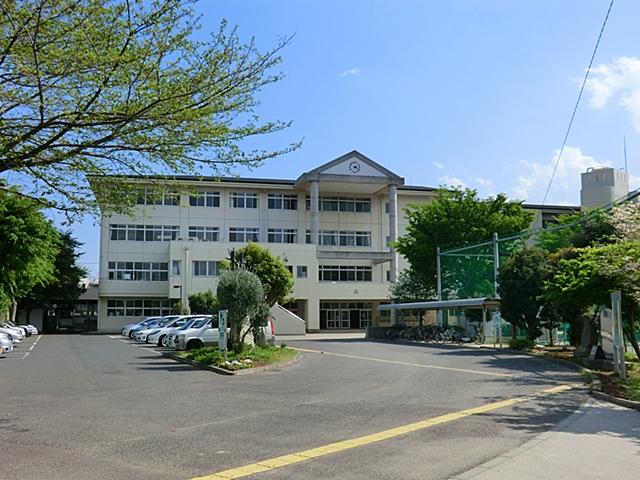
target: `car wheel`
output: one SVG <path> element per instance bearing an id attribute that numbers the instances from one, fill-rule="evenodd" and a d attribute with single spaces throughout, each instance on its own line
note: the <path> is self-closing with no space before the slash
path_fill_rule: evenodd
<path id="1" fill-rule="evenodd" d="M 203 345 L 202 344 L 199 340 L 191 340 L 187 343 L 186 348 L 186 350 L 192 350 L 198 348 L 202 348 Z"/>
<path id="2" fill-rule="evenodd" d="M 133 339 L 133 331 L 129 333 L 129 338 L 132 339 Z"/>
<path id="3" fill-rule="evenodd" d="M 163 335 L 159 337 L 157 344 L 160 348 L 161 347 L 164 345 L 164 342 L 166 335 Z"/>

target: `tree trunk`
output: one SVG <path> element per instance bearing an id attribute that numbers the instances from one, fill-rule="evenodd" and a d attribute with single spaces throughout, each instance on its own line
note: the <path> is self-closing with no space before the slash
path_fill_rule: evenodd
<path id="1" fill-rule="evenodd" d="M 18 305 L 17 301 L 14 299 L 13 299 L 11 304 L 10 311 L 10 320 L 13 322 L 15 322 L 16 317 L 17 313 L 17 309 Z"/>

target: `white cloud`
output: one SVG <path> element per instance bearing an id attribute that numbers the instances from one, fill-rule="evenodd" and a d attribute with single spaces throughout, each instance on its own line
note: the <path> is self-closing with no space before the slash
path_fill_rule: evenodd
<path id="1" fill-rule="evenodd" d="M 594 108 L 602 108 L 615 97 L 619 98 L 618 103 L 629 113 L 633 127 L 640 132 L 640 58 L 623 56 L 613 59 L 611 63 L 598 65 L 592 68 L 590 76 L 586 84 L 586 90 L 591 93 L 590 106 Z"/>
<path id="2" fill-rule="evenodd" d="M 441 170 L 444 169 L 444 165 L 438 162 L 434 162 L 433 165 L 437 168 Z"/>
<path id="3" fill-rule="evenodd" d="M 566 146 L 555 174 L 553 183 L 547 199 L 547 203 L 575 204 L 579 203 L 580 179 L 580 174 L 584 172 L 590 167 L 598 167 L 611 165 L 607 162 L 602 162 L 582 153 L 579 148 Z M 556 149 L 548 162 L 544 163 L 531 162 L 526 160 L 521 160 L 518 164 L 518 171 L 516 181 L 511 193 L 514 197 L 531 202 L 538 203 L 542 201 L 555 164 L 559 154 L 559 149 Z"/>
<path id="4" fill-rule="evenodd" d="M 339 76 L 359 76 L 360 74 L 360 69 L 356 67 L 354 67 L 340 73 Z"/>
<path id="5" fill-rule="evenodd" d="M 465 188 L 468 186 L 467 185 L 464 181 L 457 177 L 451 176 L 447 174 L 443 176 L 438 179 L 439 185 L 444 185 L 448 186 Z"/>

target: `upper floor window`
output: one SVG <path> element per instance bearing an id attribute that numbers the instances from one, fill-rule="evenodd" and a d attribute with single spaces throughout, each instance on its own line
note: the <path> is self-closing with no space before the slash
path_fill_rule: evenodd
<path id="1" fill-rule="evenodd" d="M 137 200 L 137 204 L 142 205 L 156 205 L 175 206 L 179 205 L 180 195 L 175 191 L 156 192 L 148 189 L 146 189 L 138 196 Z"/>
<path id="2" fill-rule="evenodd" d="M 277 228 L 268 228 L 268 234 L 267 241 L 270 243 L 297 243 L 297 229 Z"/>
<path id="3" fill-rule="evenodd" d="M 137 225 L 115 224 L 110 224 L 110 240 L 117 240 L 140 241 L 167 241 L 176 240 L 179 235 L 179 226 L 165 225 Z"/>
<path id="4" fill-rule="evenodd" d="M 297 195 L 293 194 L 268 194 L 268 209 L 285 210 L 297 210 Z"/>
<path id="5" fill-rule="evenodd" d="M 232 192 L 230 199 L 230 206 L 233 208 L 258 208 L 258 199 L 256 193 L 240 192 Z"/>
<path id="6" fill-rule="evenodd" d="M 319 268 L 319 281 L 351 282 L 372 282 L 372 267 L 368 266 L 322 265 Z"/>
<path id="7" fill-rule="evenodd" d="M 371 212 L 371 200 L 368 198 L 356 198 L 334 197 L 319 197 L 319 210 L 322 211 L 349 212 Z M 307 196 L 306 201 L 306 209 L 310 211 L 310 197 Z"/>
<path id="8" fill-rule="evenodd" d="M 191 238 L 197 239 L 201 241 L 219 241 L 219 227 L 201 226 L 189 226 L 188 237 Z"/>
<path id="9" fill-rule="evenodd" d="M 251 227 L 231 227 L 229 230 L 229 242 L 248 242 L 250 241 L 255 242 L 259 242 L 259 229 Z"/>
<path id="10" fill-rule="evenodd" d="M 144 316 L 144 317 L 169 315 L 171 312 L 171 305 L 169 300 L 134 299 L 109 299 L 107 302 L 107 316 Z"/>
<path id="11" fill-rule="evenodd" d="M 190 206 L 213 207 L 220 207 L 220 193 L 212 191 L 198 191 L 194 194 L 189 197 Z"/>
<path id="12" fill-rule="evenodd" d="M 367 247 L 370 246 L 371 240 L 371 233 L 368 231 L 339 231 L 339 246 L 363 246 Z"/>
<path id="13" fill-rule="evenodd" d="M 193 276 L 218 276 L 220 272 L 220 262 L 216 261 L 207 261 L 193 260 Z"/>
<path id="14" fill-rule="evenodd" d="M 110 261 L 108 264 L 108 280 L 146 281 L 166 281 L 168 278 L 168 262 L 140 262 Z"/>

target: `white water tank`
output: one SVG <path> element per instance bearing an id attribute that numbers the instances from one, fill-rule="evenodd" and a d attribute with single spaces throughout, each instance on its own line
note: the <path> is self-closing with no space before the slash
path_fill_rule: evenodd
<path id="1" fill-rule="evenodd" d="M 581 174 L 581 207 L 584 211 L 605 206 L 627 195 L 629 191 L 629 178 L 627 172 L 615 168 L 607 167 L 596 168 L 590 167 L 586 172 Z"/>

